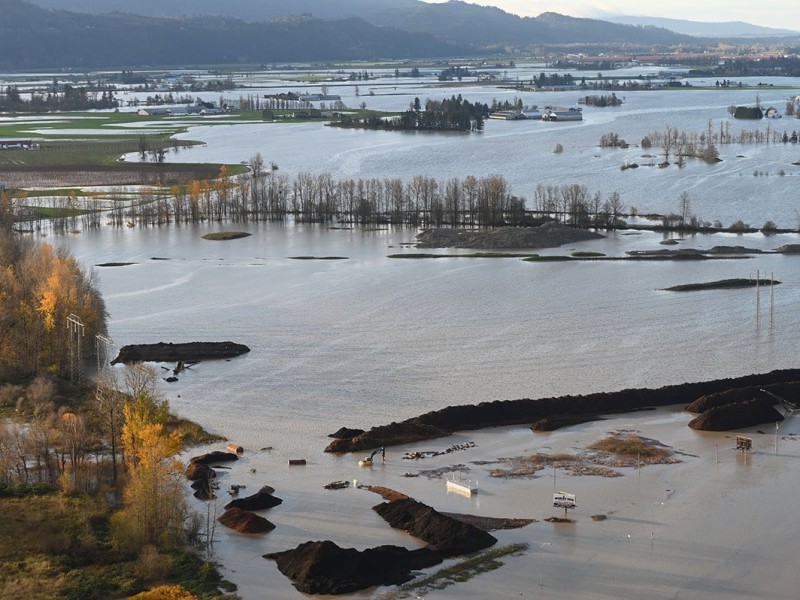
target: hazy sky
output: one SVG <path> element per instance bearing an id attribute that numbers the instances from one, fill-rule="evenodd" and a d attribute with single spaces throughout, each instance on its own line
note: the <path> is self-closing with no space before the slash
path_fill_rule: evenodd
<path id="1" fill-rule="evenodd" d="M 508 12 L 524 16 L 535 16 L 548 11 L 579 17 L 606 18 L 615 15 L 640 16 L 651 16 L 712 22 L 741 21 L 763 26 L 800 30 L 800 10 L 795 2 L 787 0 L 774 0 L 770 2 L 746 0 L 665 0 L 658 2 L 644 2 L 640 0 L 561 0 L 557 2 L 540 0 L 465 0 L 475 4 L 496 6 Z M 447 0 L 423 0 L 427 2 L 443 2 Z"/>

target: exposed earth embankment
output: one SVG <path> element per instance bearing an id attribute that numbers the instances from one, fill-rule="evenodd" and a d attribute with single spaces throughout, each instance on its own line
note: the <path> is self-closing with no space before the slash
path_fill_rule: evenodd
<path id="1" fill-rule="evenodd" d="M 569 227 L 555 223 L 546 223 L 537 227 L 505 227 L 483 231 L 448 229 L 428 229 L 417 235 L 417 246 L 425 248 L 463 248 L 488 249 L 545 248 L 551 248 L 587 240 L 600 239 L 604 236 L 593 231 Z"/>
<path id="2" fill-rule="evenodd" d="M 403 421 L 375 427 L 350 439 L 336 439 L 327 446 L 326 452 L 354 452 L 377 447 L 404 444 L 447 436 L 456 431 L 513 425 L 532 424 L 534 428 L 538 422 L 559 415 L 585 416 L 587 421 L 608 414 L 631 412 L 648 407 L 689 404 L 701 397 L 740 388 L 760 389 L 770 385 L 800 381 L 800 369 L 785 369 L 733 378 L 666 386 L 656 389 L 641 388 L 618 391 L 537 399 L 525 399 L 485 402 L 475 405 L 452 406 Z M 738 420 L 736 427 L 754 426 L 774 419 L 776 412 L 752 412 L 753 418 L 765 418 L 756 422 Z M 716 429 L 716 424 L 708 427 Z"/>
<path id="3" fill-rule="evenodd" d="M 224 342 L 204 342 L 170 343 L 161 342 L 153 344 L 138 344 L 122 346 L 118 355 L 111 363 L 113 365 L 118 363 L 151 362 L 171 362 L 182 361 L 186 362 L 204 360 L 233 358 L 251 350 L 245 345 L 226 341 Z"/>

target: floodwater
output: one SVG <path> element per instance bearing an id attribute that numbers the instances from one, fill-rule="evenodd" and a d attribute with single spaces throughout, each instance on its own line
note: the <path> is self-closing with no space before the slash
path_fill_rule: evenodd
<path id="1" fill-rule="evenodd" d="M 447 258 L 432 260 L 387 259 L 388 254 L 414 251 L 399 245 L 414 240 L 414 229 L 346 230 L 318 226 L 246 225 L 252 236 L 227 242 L 203 241 L 200 234 L 222 227 L 187 227 L 140 230 L 104 228 L 67 238 L 73 252 L 83 263 L 135 262 L 129 266 L 98 269 L 100 286 L 110 311 L 109 332 L 117 345 L 160 341 L 231 340 L 249 345 L 251 353 L 229 362 L 203 364 L 184 375 L 178 385 L 165 387 L 175 408 L 190 415 L 198 410 L 203 423 L 247 446 L 281 446 L 303 455 L 324 446 L 324 436 L 344 425 L 363 428 L 453 404 L 660 385 L 757 372 L 794 365 L 793 345 L 800 332 L 793 312 L 800 298 L 800 262 L 793 256 L 766 254 L 747 259 L 714 261 L 529 263 L 516 259 Z M 676 284 L 755 276 L 757 269 L 783 282 L 771 289 L 761 289 L 758 321 L 755 289 L 675 293 L 662 290 Z M 621 257 L 626 250 L 661 249 L 659 234 L 628 235 L 617 233 L 603 239 L 545 252 L 563 254 L 579 249 Z M 700 236 L 683 241 L 679 247 L 739 245 L 768 250 L 797 241 L 797 235 L 751 235 Z M 340 256 L 347 260 L 293 260 L 297 256 Z"/>
<path id="2" fill-rule="evenodd" d="M 360 455 L 325 455 L 329 434 L 342 426 L 366 428 L 454 404 L 656 386 L 796 367 L 800 269 L 799 257 L 770 254 L 737 261 L 525 263 L 516 258 L 408 260 L 386 258 L 388 254 L 415 251 L 399 245 L 413 240 L 415 230 L 341 230 L 315 226 L 249 225 L 252 236 L 225 242 L 203 241 L 201 234 L 222 227 L 108 228 L 62 238 L 83 263 L 134 262 L 131 266 L 96 269 L 110 314 L 110 334 L 117 345 L 160 341 L 231 340 L 249 345 L 251 352 L 230 361 L 204 361 L 181 374 L 178 382 L 159 386 L 175 411 L 246 448 L 241 460 L 220 472 L 220 499 L 216 506 L 195 503 L 200 513 L 221 511 L 230 484 L 246 485 L 242 495 L 269 484 L 285 503 L 263 514 L 278 527 L 265 536 L 246 536 L 218 527 L 214 554 L 245 600 L 300 597 L 265 555 L 311 540 L 331 539 L 342 546 L 363 549 L 386 543 L 415 548 L 420 542 L 388 527 L 371 508 L 381 500 L 365 490 L 323 490 L 324 483 L 340 480 L 387 486 L 407 493 L 443 511 L 542 519 L 552 514 L 548 501 L 554 486 L 549 473 L 520 481 L 495 480 L 475 461 L 540 452 L 574 452 L 615 429 L 636 430 L 688 453 L 684 466 L 647 468 L 641 477 L 628 470 L 622 479 L 570 478 L 559 470 L 557 488 L 579 493 L 578 526 L 556 529 L 546 522 L 498 535 L 502 543 L 528 542 L 532 549 L 494 573 L 426 597 L 497 597 L 535 591 L 539 560 L 545 560 L 543 598 L 615 598 L 635 588 L 637 597 L 668 598 L 680 583 L 684 598 L 722 598 L 731 585 L 753 592 L 775 588 L 778 598 L 795 584 L 785 578 L 772 582 L 749 571 L 754 563 L 766 568 L 790 551 L 789 537 L 777 545 L 759 536 L 745 556 L 734 551 L 745 542 L 734 525 L 742 519 L 769 518 L 755 509 L 771 484 L 790 495 L 798 484 L 795 477 L 777 478 L 797 460 L 797 449 L 770 470 L 766 481 L 743 477 L 726 435 L 699 435 L 685 427 L 689 416 L 679 410 L 600 422 L 551 434 L 533 434 L 524 427 L 461 433 L 446 439 L 387 449 L 387 461 L 366 470 L 357 466 Z M 621 257 L 625 251 L 662 248 L 658 234 L 619 235 L 546 252 L 560 255 L 579 249 Z M 773 272 L 780 285 L 755 289 L 677 293 L 661 291 L 670 285 L 756 275 Z M 767 250 L 798 241 L 795 235 L 764 236 L 704 235 L 682 241 L 679 247 L 740 245 Z M 434 468 L 452 468 L 464 464 L 480 489 L 473 499 L 445 493 L 443 479 L 403 476 Z M 438 450 L 471 440 L 476 448 L 417 463 L 402 459 L 408 450 Z M 714 444 L 718 443 L 727 467 L 711 484 L 700 473 L 713 473 Z M 726 498 L 706 520 L 709 494 Z M 342 256 L 347 260 L 292 260 L 292 256 Z M 772 439 L 756 441 L 764 463 Z M 610 514 L 605 524 L 593 525 L 590 515 Z M 666 501 L 668 508 L 654 517 L 653 503 Z M 658 544 L 649 547 L 647 533 L 656 527 Z M 379 598 L 386 587 L 354 595 Z M 288 467 L 292 458 L 306 458 L 307 466 Z M 541 559 L 538 544 L 552 542 Z M 680 491 L 674 503 L 668 490 Z"/>
<path id="3" fill-rule="evenodd" d="M 433 134 L 426 132 L 391 132 L 339 129 L 316 123 L 245 124 L 197 126 L 176 137 L 204 141 L 206 145 L 185 149 L 170 155 L 168 160 L 241 163 L 258 153 L 290 177 L 304 171 L 330 173 L 336 178 L 400 178 L 407 181 L 419 174 L 441 180 L 502 174 L 510 184 L 512 193 L 526 198 L 532 209 L 535 186 L 579 183 L 606 197 L 617 191 L 626 207 L 635 207 L 641 214 L 679 212 L 679 198 L 684 191 L 690 195 L 693 213 L 700 220 L 728 226 L 739 220 L 758 228 L 770 219 L 782 227 L 797 227 L 798 217 L 793 199 L 800 174 L 798 144 L 727 144 L 717 146 L 722 161 L 711 166 L 697 159 L 688 159 L 684 167 L 656 168 L 664 157 L 661 149 L 644 150 L 638 146 L 644 136 L 671 128 L 691 136 L 723 130 L 736 137 L 740 131 L 800 132 L 800 122 L 792 116 L 755 122 L 730 119 L 729 105 L 754 105 L 757 99 L 763 107 L 774 106 L 783 114 L 787 98 L 796 96 L 800 89 L 775 89 L 767 87 L 723 90 L 665 90 L 618 93 L 624 100 L 622 107 L 583 107 L 584 121 L 563 123 L 488 120 L 481 134 Z M 518 97 L 527 105 L 575 106 L 581 96 L 600 92 L 549 92 L 521 93 L 511 89 L 476 87 L 428 88 L 417 86 L 400 87 L 395 91 L 376 87 L 375 96 L 341 96 L 347 106 L 357 106 L 361 100 L 371 109 L 405 111 L 416 97 L 442 100 L 458 94 L 473 102 L 511 101 Z M 614 132 L 632 145 L 627 149 L 599 149 L 600 136 Z M 795 80 L 769 79 L 776 85 L 797 85 Z M 621 170 L 623 165 L 637 163 L 640 168 Z M 562 153 L 554 153 L 557 143 L 563 147 Z"/>
<path id="4" fill-rule="evenodd" d="M 110 315 L 109 333 L 116 344 L 229 340 L 249 345 L 251 352 L 231 361 L 205 361 L 181 374 L 178 382 L 159 386 L 175 411 L 245 447 L 242 461 L 221 474 L 222 485 L 244 483 L 248 493 L 268 483 L 285 502 L 265 515 L 279 527 L 262 538 L 217 531 L 217 556 L 245 599 L 299 597 L 287 580 L 260 555 L 319 538 L 360 548 L 393 542 L 414 547 L 418 542 L 388 528 L 369 508 L 380 500 L 367 492 L 322 490 L 327 481 L 357 479 L 401 489 L 441 509 L 499 516 L 544 516 L 523 504 L 528 490 L 494 483 L 471 500 L 444 495 L 444 481 L 400 476 L 424 467 L 401 459 L 404 448 L 389 450 L 386 466 L 359 470 L 356 457 L 326 455 L 327 435 L 342 426 L 367 428 L 455 404 L 657 386 L 796 367 L 796 341 L 800 335 L 800 257 L 768 253 L 745 259 L 712 261 L 527 263 L 517 259 L 444 258 L 433 260 L 397 260 L 386 255 L 411 251 L 415 229 L 345 229 L 293 224 L 205 225 L 149 229 L 101 229 L 46 240 L 67 245 L 86 266 L 109 262 L 133 262 L 130 266 L 96 269 Z M 660 92 L 629 94 L 622 109 L 587 109 L 584 123 L 489 122 L 483 135 L 441 136 L 336 130 L 317 124 L 247 124 L 192 128 L 184 137 L 205 140 L 207 146 L 180 151 L 173 160 L 240 162 L 259 152 L 286 173 L 330 171 L 336 177 L 409 177 L 420 174 L 444 178 L 502 173 L 517 193 L 528 196 L 537 183 L 583 183 L 593 191 L 620 191 L 624 202 L 645 211 L 677 212 L 679 192 L 688 191 L 700 219 L 793 225 L 796 145 L 721 147 L 722 164 L 620 171 L 619 164 L 641 159 L 641 149 L 598 150 L 599 135 L 612 130 L 632 141 L 667 126 L 701 132 L 709 119 L 728 122 L 726 105 L 745 101 L 749 92 Z M 550 440 L 568 448 L 587 425 L 544 440 L 528 431 L 464 434 L 413 448 L 443 448 L 454 442 L 477 439 L 482 458 L 503 457 L 505 441 L 518 453 L 530 452 Z M 576 555 L 589 567 L 610 548 L 610 562 L 627 560 L 624 542 L 609 542 L 604 528 L 583 544 L 579 535 L 561 533 L 558 573 L 571 573 Z M 663 248 L 660 234 L 616 232 L 603 239 L 540 252 L 563 255 L 579 249 L 623 257 L 626 251 Z M 683 238 L 678 248 L 740 245 L 768 251 L 799 240 L 797 235 L 721 234 Z M 757 271 L 782 282 L 772 288 L 678 293 L 663 291 L 668 285 L 755 276 Z M 538 546 L 523 559 L 524 568 L 497 571 L 507 589 L 528 590 L 540 565 Z M 683 561 L 674 574 L 691 571 L 699 588 L 682 597 L 716 598 L 722 586 Z M 606 573 L 606 596 L 593 594 L 591 576 L 562 597 L 614 597 L 614 578 Z M 250 231 L 252 236 L 224 242 L 202 240 L 203 233 L 232 228 Z M 686 551 L 689 532 L 682 528 L 671 535 L 673 552 Z M 469 588 L 476 597 L 490 597 L 500 584 L 493 574 L 485 587 Z M 646 524 L 649 496 L 637 502 L 630 518 Z M 661 434 L 686 427 L 682 414 L 655 429 Z M 682 433 L 678 438 L 709 453 L 709 440 Z M 541 93 L 525 103 L 565 103 L 561 95 Z M 762 101 L 782 106 L 786 90 L 762 96 Z M 619 585 L 649 581 L 627 570 Z M 464 452 L 442 464 L 474 461 L 477 455 Z M 718 548 L 716 556 L 727 566 L 740 563 Z M 294 260 L 299 256 L 340 256 L 345 260 Z M 660 470 L 648 482 L 660 485 L 671 478 Z M 289 458 L 307 458 L 307 467 L 287 467 Z M 629 506 L 628 498 L 616 494 L 608 503 Z M 473 466 L 473 478 L 487 479 L 484 469 Z M 622 521 L 610 529 L 616 537 L 629 523 Z M 703 487 L 690 477 L 686 494 Z M 664 574 L 659 574 L 658 589 L 670 589 Z M 647 431 L 646 418 L 628 423 Z M 552 153 L 556 142 L 564 146 L 564 154 Z M 742 499 L 753 506 L 757 492 Z M 720 547 L 731 542 L 720 532 Z M 593 435 L 607 426 L 591 425 Z"/>

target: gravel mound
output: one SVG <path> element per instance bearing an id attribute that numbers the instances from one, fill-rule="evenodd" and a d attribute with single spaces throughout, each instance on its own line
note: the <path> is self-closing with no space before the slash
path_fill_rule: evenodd
<path id="1" fill-rule="evenodd" d="M 520 228 L 516 227 L 506 227 L 483 231 L 447 229 L 429 229 L 417 235 L 418 246 L 425 248 L 446 248 L 450 247 L 461 248 L 488 249 L 545 248 L 557 247 L 567 244 L 583 241 L 603 238 L 604 236 L 589 230 L 573 228 L 550 222 L 537 227 Z"/>

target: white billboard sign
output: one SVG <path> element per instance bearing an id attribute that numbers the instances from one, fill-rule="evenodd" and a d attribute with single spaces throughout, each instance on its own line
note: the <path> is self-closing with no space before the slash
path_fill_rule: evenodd
<path id="1" fill-rule="evenodd" d="M 561 508 L 574 508 L 577 506 L 576 502 L 576 498 L 574 494 L 558 491 L 560 492 L 553 493 L 553 506 Z"/>

